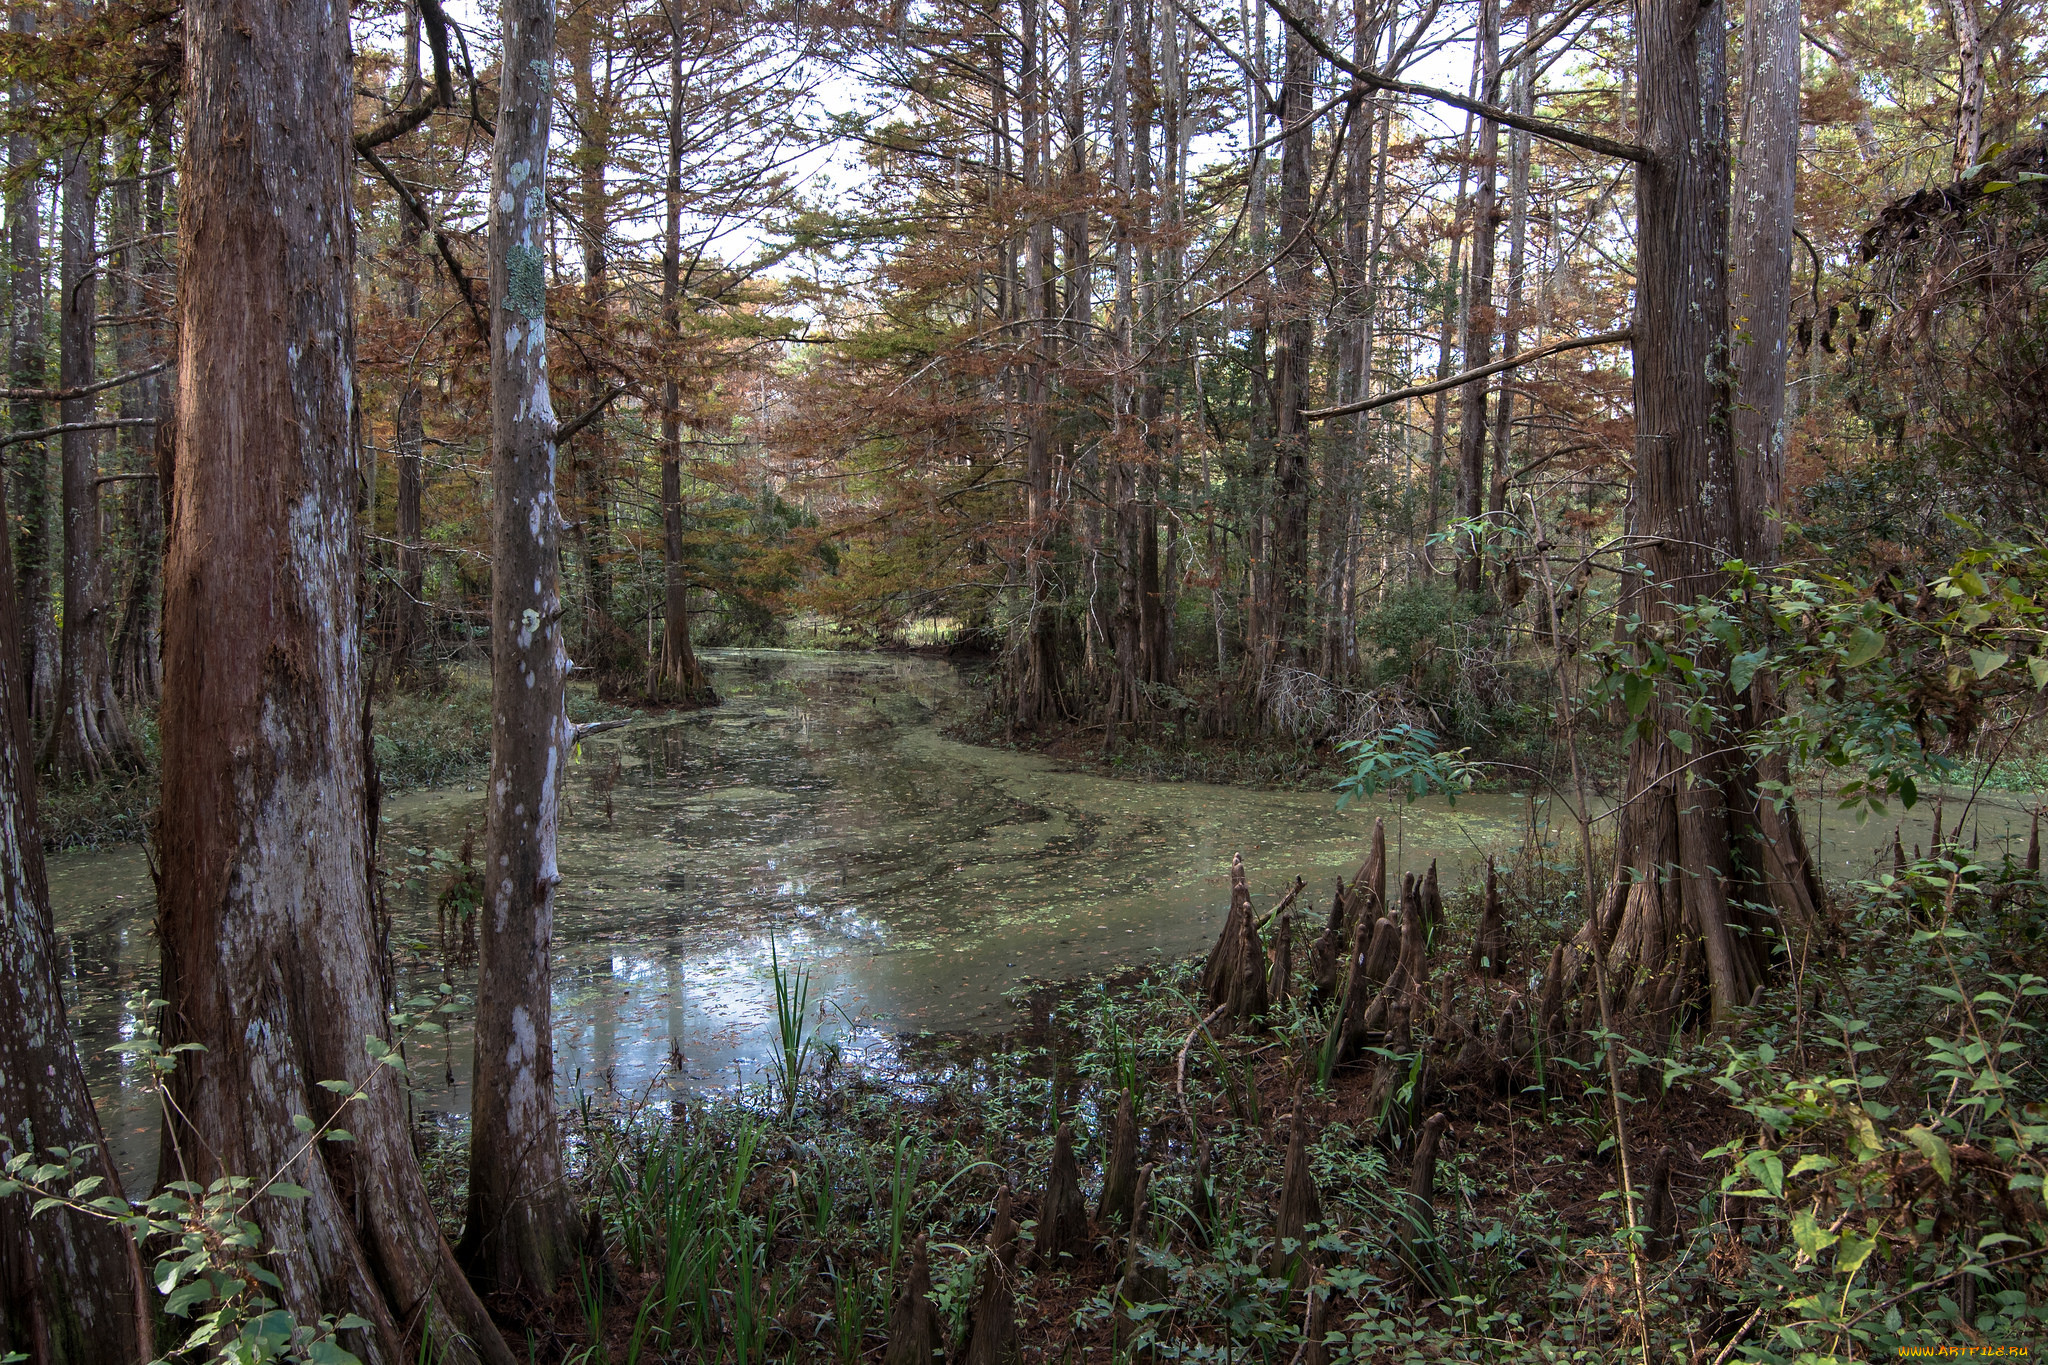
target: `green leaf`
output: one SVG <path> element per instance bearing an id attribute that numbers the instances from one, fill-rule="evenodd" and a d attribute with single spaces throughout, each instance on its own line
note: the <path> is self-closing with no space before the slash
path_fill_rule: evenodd
<path id="1" fill-rule="evenodd" d="M 1940 1136 L 1923 1125 L 1917 1125 L 1905 1131 L 1903 1136 L 1919 1150 L 1945 1184 L 1951 1184 L 1953 1175 L 1952 1155 L 1948 1143 Z"/>
<path id="2" fill-rule="evenodd" d="M 336 1094 L 347 1094 L 352 1093 L 355 1087 L 351 1082 L 343 1080 L 323 1080 L 316 1083 L 322 1088 Z"/>
<path id="3" fill-rule="evenodd" d="M 1846 1276 L 1854 1275 L 1867 1260 L 1878 1244 L 1875 1238 L 1864 1237 L 1854 1233 L 1843 1233 L 1836 1259 L 1836 1272 Z"/>
<path id="4" fill-rule="evenodd" d="M 1768 650 L 1759 649 L 1738 654 L 1731 662 L 1728 679 L 1731 689 L 1738 693 L 1746 691 L 1768 656 Z"/>
<path id="5" fill-rule="evenodd" d="M 355 1141 L 354 1136 L 346 1130 L 336 1128 L 329 1131 L 326 1135 L 326 1140 L 332 1142 L 346 1142 L 351 1143 Z"/>
<path id="6" fill-rule="evenodd" d="M 1970 657 L 1977 676 L 1980 680 L 1986 678 L 2010 661 L 2010 656 L 2007 651 L 1999 650 L 1980 649 L 1970 651 Z"/>
<path id="7" fill-rule="evenodd" d="M 1819 1253 L 1836 1242 L 1837 1236 L 1818 1224 L 1811 1210 L 1803 1209 L 1792 1219 L 1793 1236 L 1798 1246 L 1809 1258 L 1818 1259 Z"/>
<path id="8" fill-rule="evenodd" d="M 272 1183 L 268 1192 L 279 1197 L 296 1200 L 310 1199 L 311 1191 L 291 1182 L 278 1181 Z"/>
<path id="9" fill-rule="evenodd" d="M 1757 1177 L 1773 1198 L 1782 1198 L 1784 1187 L 1784 1169 L 1782 1161 L 1775 1152 L 1761 1151 L 1751 1153 L 1745 1160 L 1745 1164 Z"/>
<path id="10" fill-rule="evenodd" d="M 1642 717 L 1655 695 L 1655 683 L 1649 678 L 1639 674 L 1625 674 L 1622 680 L 1622 690 L 1626 707 L 1631 717 Z"/>
<path id="11" fill-rule="evenodd" d="M 195 1278 L 185 1282 L 170 1294 L 164 1305 L 164 1311 L 171 1316 L 183 1317 L 187 1315 L 193 1307 L 211 1300 L 214 1292 L 211 1283 L 203 1278 Z"/>
<path id="12" fill-rule="evenodd" d="M 316 1126 L 314 1122 L 309 1116 L 302 1114 L 295 1114 L 292 1118 L 292 1124 L 298 1132 L 304 1134 L 313 1132 Z"/>
<path id="13" fill-rule="evenodd" d="M 1673 745 L 1685 754 L 1691 754 L 1693 750 L 1693 740 L 1691 735 L 1685 731 L 1675 729 L 1670 732 L 1669 737 Z"/>
<path id="14" fill-rule="evenodd" d="M 1867 626 L 1859 626 L 1849 637 L 1842 656 L 1842 664 L 1847 667 L 1859 667 L 1879 656 L 1885 648 L 1885 639 L 1883 635 Z"/>
<path id="15" fill-rule="evenodd" d="M 2036 656 L 2028 658 L 2027 664 L 2032 682 L 2039 689 L 2048 689 L 2048 657 Z"/>

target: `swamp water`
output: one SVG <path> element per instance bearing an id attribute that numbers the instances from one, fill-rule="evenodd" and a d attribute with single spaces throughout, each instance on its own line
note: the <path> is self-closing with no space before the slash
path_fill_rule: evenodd
<path id="1" fill-rule="evenodd" d="M 1332 881 L 1363 860 L 1375 814 L 1387 814 L 1393 882 L 1437 858 L 1448 887 L 1469 877 L 1486 853 L 1520 844 L 1533 808 L 1525 796 L 1488 795 L 1336 810 L 1332 795 L 1121 781 L 1035 755 L 958 743 L 941 731 L 976 700 L 955 666 L 929 658 L 770 651 L 709 651 L 705 657 L 725 704 L 702 712 L 651 717 L 586 740 L 571 771 L 562 832 L 554 948 L 556 1073 L 565 1099 L 605 1091 L 663 1101 L 677 1088 L 755 1080 L 777 1055 L 773 962 L 812 973 L 811 1020 L 850 1054 L 885 1061 L 896 1038 L 923 1030 L 1001 1029 L 1015 1021 L 1013 997 L 1027 986 L 1197 953 L 1212 943 L 1227 909 L 1229 858 L 1241 850 L 1262 913 L 1301 875 L 1309 913 L 1326 914 Z M 53 857 L 50 886 L 69 979 L 69 1017 L 119 1166 L 137 1190 L 153 1177 L 157 1126 L 153 1103 L 115 1047 L 135 1033 L 125 1002 L 154 983 L 153 893 L 140 847 Z M 481 787 L 396 796 L 385 803 L 380 860 L 390 874 L 391 940 L 401 996 L 439 983 L 448 967 L 434 904 L 467 830 L 481 835 Z M 418 1110 L 430 1122 L 467 1113 L 470 1039 L 460 1024 L 443 1039 L 415 1039 L 408 1050 Z M 1862 826 L 1831 814 L 1818 840 L 1829 877 L 1867 875 L 1897 819 Z M 1987 855 L 2024 825 L 2023 800 L 2003 793 L 1980 801 L 1976 818 Z M 1931 813 L 1925 805 L 1905 819 L 1905 842 L 1926 841 Z M 474 990 L 473 963 L 448 972 L 458 991 Z"/>

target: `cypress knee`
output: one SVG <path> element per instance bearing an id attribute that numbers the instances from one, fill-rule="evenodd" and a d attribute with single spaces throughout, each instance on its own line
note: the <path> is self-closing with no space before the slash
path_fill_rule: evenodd
<path id="1" fill-rule="evenodd" d="M 1104 1183 L 1096 1213 L 1097 1223 L 1104 1227 L 1120 1229 L 1130 1226 L 1138 1172 L 1138 1129 L 1132 1093 L 1125 1089 L 1120 1097 L 1114 1123 L 1109 1154 L 1105 1164 Z"/>
<path id="2" fill-rule="evenodd" d="M 1309 1169 L 1307 1148 L 1310 1142 L 1309 1126 L 1302 1108 L 1302 1097 L 1297 1090 L 1290 1128 L 1290 1138 L 1284 1167 L 1281 1193 L 1276 1215 L 1275 1240 L 1270 1256 L 1269 1272 L 1274 1278 L 1287 1277 L 1297 1289 L 1308 1277 L 1309 1259 L 1305 1246 L 1297 1246 L 1292 1252 L 1283 1246 L 1286 1241 L 1305 1242 L 1307 1227 L 1321 1221 L 1320 1201 Z"/>
<path id="3" fill-rule="evenodd" d="M 1439 1142 L 1448 1122 L 1447 1114 L 1439 1112 L 1430 1117 L 1423 1127 L 1415 1152 L 1403 1216 L 1398 1220 L 1397 1235 L 1402 1263 L 1416 1288 L 1427 1289 L 1432 1275 L 1426 1261 L 1432 1256 L 1436 1236 L 1433 1213 L 1434 1180 Z"/>
<path id="4" fill-rule="evenodd" d="M 1270 954 L 1270 966 L 1267 991 L 1270 1006 L 1276 1008 L 1284 1006 L 1289 994 L 1290 985 L 1293 927 L 1293 913 L 1291 909 L 1282 912 L 1276 923 L 1273 945 Z"/>
<path id="5" fill-rule="evenodd" d="M 1646 1209 L 1648 1225 L 1647 1254 L 1652 1261 L 1660 1261 L 1670 1254 L 1677 1233 L 1677 1211 L 1670 1187 L 1671 1150 L 1666 1146 L 1658 1152 L 1651 1165 L 1648 1178 Z"/>
<path id="6" fill-rule="evenodd" d="M 1342 971 L 1347 924 L 1347 898 L 1341 876 L 1337 881 L 1329 919 L 1311 949 L 1309 972 L 1313 1001 L 1319 1004 L 1336 997 L 1345 975 Z"/>
<path id="7" fill-rule="evenodd" d="M 1060 1255 L 1075 1252 L 1087 1234 L 1087 1216 L 1079 1182 L 1078 1166 L 1073 1153 L 1072 1125 L 1062 1122 L 1055 1135 L 1054 1149 L 1045 1192 L 1040 1208 L 1035 1250 L 1039 1265 L 1047 1269 L 1057 1268 Z"/>
<path id="8" fill-rule="evenodd" d="M 1437 859 L 1433 859 L 1419 889 L 1420 904 L 1422 908 L 1427 936 L 1433 939 L 1435 932 L 1443 920 L 1444 912 L 1439 880 Z"/>
<path id="9" fill-rule="evenodd" d="M 1191 1239 L 1197 1247 L 1207 1248 L 1210 1244 L 1216 1219 L 1216 1207 L 1213 1193 L 1212 1174 L 1212 1147 L 1208 1137 L 1204 1135 L 1199 1138 L 1191 1201 L 1193 1224 Z"/>
<path id="10" fill-rule="evenodd" d="M 1488 856 L 1484 900 L 1480 923 L 1471 961 L 1472 971 L 1484 977 L 1499 979 L 1505 975 L 1506 967 L 1505 929 L 1495 861 Z"/>
<path id="11" fill-rule="evenodd" d="M 930 1365 L 933 1356 L 943 1349 L 943 1323 L 930 1298 L 931 1287 L 926 1236 L 920 1235 L 913 1244 L 910 1269 L 892 1314 L 888 1342 L 884 1359 L 885 1365 Z"/>
<path id="12" fill-rule="evenodd" d="M 1021 1357 L 1014 1292 L 1011 1287 L 1011 1275 L 1016 1256 L 1016 1232 L 1010 1192 L 1006 1187 L 999 1196 L 994 1224 L 987 1240 L 990 1254 L 981 1268 L 976 1294 L 969 1311 L 966 1343 L 961 1356 L 966 1365 L 1014 1365 Z"/>

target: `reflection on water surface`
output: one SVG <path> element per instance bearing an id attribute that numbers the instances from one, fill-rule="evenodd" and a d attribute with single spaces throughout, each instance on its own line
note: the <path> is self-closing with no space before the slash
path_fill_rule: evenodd
<path id="1" fill-rule="evenodd" d="M 713 650 L 706 657 L 726 705 L 690 715 L 654 717 L 587 742 L 573 770 L 562 842 L 555 948 L 557 1072 L 566 1095 L 608 1087 L 639 1093 L 750 1078 L 768 1062 L 775 1019 L 769 946 L 814 970 L 827 1030 L 855 1049 L 885 1048 L 897 1033 L 1005 1025 L 1016 987 L 1205 949 L 1222 923 L 1231 853 L 1243 851 L 1261 907 L 1303 875 L 1322 909 L 1333 877 L 1356 868 L 1369 838 L 1373 810 L 1336 811 L 1331 796 L 1118 781 L 1031 755 L 956 743 L 939 732 L 970 696 L 952 664 L 919 657 Z M 51 889 L 70 967 L 72 1023 L 119 1160 L 136 1187 L 147 1182 L 155 1153 L 154 1119 L 112 1047 L 134 1028 L 122 1004 L 155 976 L 151 891 L 143 853 L 132 847 L 52 859 Z M 483 818 L 476 790 L 412 794 L 386 802 L 382 858 L 392 878 L 393 947 L 403 991 L 439 981 L 443 967 L 433 903 L 445 873 L 434 869 Z M 1486 850 L 1519 841 L 1532 807 L 1523 796 L 1481 796 L 1409 806 L 1388 825 L 1398 872 L 1440 858 L 1452 883 Z M 430 1116 L 466 1112 L 469 1039 L 460 1029 L 411 1050 L 418 1105 Z M 1828 821 L 1820 846 L 1831 876 L 1866 871 L 1882 831 Z M 2018 802 L 2006 797 L 1981 815 L 1987 841 L 2016 826 Z"/>

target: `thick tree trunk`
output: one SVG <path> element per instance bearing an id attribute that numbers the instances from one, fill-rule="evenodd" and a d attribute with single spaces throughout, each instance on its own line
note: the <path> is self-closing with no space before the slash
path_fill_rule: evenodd
<path id="1" fill-rule="evenodd" d="M 68 1029 L 35 804 L 36 794 L 14 588 L 15 578 L 8 538 L 0 535 L 0 1152 L 61 1147 L 88 1154 L 77 1174 L 102 1176 L 106 1192 L 120 1189 Z M 56 1208 L 31 1217 L 31 1199 L 21 1195 L 0 1199 L 0 1358 L 19 1351 L 33 1365 L 137 1365 L 151 1358 L 152 1297 L 133 1240 L 118 1224 Z"/>
<path id="2" fill-rule="evenodd" d="M 664 630 L 654 686 L 648 689 L 655 699 L 710 705 L 718 700 L 692 647 L 690 622 L 688 573 L 684 556 L 680 392 L 676 371 L 681 356 L 671 355 L 663 387 L 661 483 L 664 565 Z M 662 299 L 664 329 L 670 346 L 681 348 L 680 292 L 683 109 L 685 94 L 680 31 L 672 37 L 667 134 Z"/>
<path id="3" fill-rule="evenodd" d="M 96 454 L 97 432 L 71 431 L 62 436 L 63 613 L 60 658 L 51 726 L 42 753 L 42 765 L 59 778 L 92 781 L 107 773 L 139 769 L 141 760 L 115 693 L 108 644 L 108 578 L 101 554 L 101 503 Z M 63 154 L 60 331 L 60 385 L 67 390 L 81 389 L 94 382 L 98 273 L 95 247 L 100 147 L 87 140 Z M 91 421 L 96 400 L 90 395 L 61 402 L 61 421 L 66 424 Z"/>
<path id="4" fill-rule="evenodd" d="M 389 1038 L 388 1001 L 374 954 L 371 814 L 366 789 L 352 377 L 351 69 L 346 10 L 317 0 L 189 0 L 184 9 L 186 108 L 181 186 L 177 440 L 165 568 L 163 791 L 157 846 L 165 1044 L 205 1046 L 182 1057 L 171 1085 L 177 1121 L 167 1124 L 160 1169 L 163 1180 L 282 1176 L 308 1190 L 306 1199 L 259 1198 L 249 1212 L 263 1234 L 281 1305 L 301 1322 L 351 1311 L 371 1323 L 340 1341 L 370 1365 L 400 1365 L 433 1350 L 455 1361 L 513 1360 L 442 1239 L 413 1152 L 404 1090 L 390 1070 L 374 1071 L 364 1040 Z M 294 1116 L 336 1122 L 355 1139 L 306 1145 Z M 345 1106 L 320 1081 L 366 1083 L 368 1095 Z"/>
<path id="5" fill-rule="evenodd" d="M 1652 625 L 1671 619 L 1674 607 L 1723 588 L 1722 564 L 1739 550 L 1740 521 L 1727 355 L 1729 178 L 1724 0 L 1647 0 L 1638 10 L 1642 139 L 1652 158 L 1637 170 L 1638 266 L 1635 321 L 1635 392 L 1638 472 L 1631 533 L 1645 566 L 1630 606 Z M 1619 843 L 1622 870 L 1613 896 L 1587 929 L 1612 938 L 1609 979 L 1633 1012 L 1648 1012 L 1660 1037 L 1682 1010 L 1703 1006 L 1716 1021 L 1747 1003 L 1769 966 L 1771 920 L 1737 855 L 1738 825 L 1754 807 L 1753 773 L 1727 734 L 1696 734 L 1682 747 L 1661 702 L 1632 739 Z"/>
<path id="6" fill-rule="evenodd" d="M 547 217 L 543 191 L 547 180 L 555 17 L 553 0 L 504 0 L 505 84 L 493 153 L 490 226 L 494 488 L 491 618 L 493 745 L 486 842 L 487 900 L 481 922 L 469 1200 L 460 1254 L 475 1279 L 497 1292 L 548 1298 L 575 1244 L 575 1219 L 563 1172 L 552 1049 L 550 960 L 561 792 L 574 735 L 565 708 L 568 661 L 561 623 L 558 546 L 562 520 L 556 500 L 555 420 L 548 383 L 544 275 Z"/>
<path id="7" fill-rule="evenodd" d="M 1733 420 L 1739 554 L 1752 566 L 1765 567 L 1776 560 L 1783 527 L 1777 518 L 1788 444 L 1787 381 L 1791 327 L 1796 169 L 1800 135 L 1800 0 L 1748 0 L 1744 37 L 1744 111 L 1734 173 L 1732 230 L 1731 347 L 1736 387 Z M 1807 851 L 1796 809 L 1752 788 L 1745 796 L 1755 816 L 1740 831 L 1747 842 L 1743 865 L 1755 868 L 1772 906 L 1795 922 L 1813 925 L 1824 902 L 1819 876 Z M 1767 718 L 1778 706 L 1772 678 L 1764 674 L 1754 681 L 1746 702 L 1752 722 Z M 1785 782 L 1783 760 L 1769 759 L 1758 776 L 1770 783 Z"/>
<path id="8" fill-rule="evenodd" d="M 1774 557 L 1781 530 L 1772 514 L 1778 509 L 1788 437 L 1785 419 L 1790 334 L 1795 175 L 1800 127 L 1800 0 L 1748 0 L 1744 36 L 1744 113 L 1734 170 L 1731 299 L 1732 362 L 1737 385 L 1734 415 L 1734 455 L 1738 486 L 1738 530 L 1744 555 L 1763 563 Z"/>
<path id="9" fill-rule="evenodd" d="M 54 677 L 55 621 L 49 607 L 51 536 L 46 442 L 37 439 L 10 447 L 7 457 L 7 494 L 14 515 L 7 527 L 12 538 L 16 597 L 21 616 L 21 677 L 33 728 L 47 721 Z M 14 388 L 39 389 L 45 386 L 46 283 L 43 264 L 40 178 L 25 169 L 42 161 L 34 134 L 23 124 L 9 135 L 8 168 L 23 178 L 10 182 L 6 194 L 9 258 L 9 371 Z M 17 398 L 10 403 L 8 425 L 15 432 L 41 429 L 45 424 L 41 402 Z M 22 38 L 35 33 L 37 6 L 17 2 L 10 16 L 10 32 Z M 25 83 L 10 87 L 10 108 L 26 109 L 34 94 Z"/>

